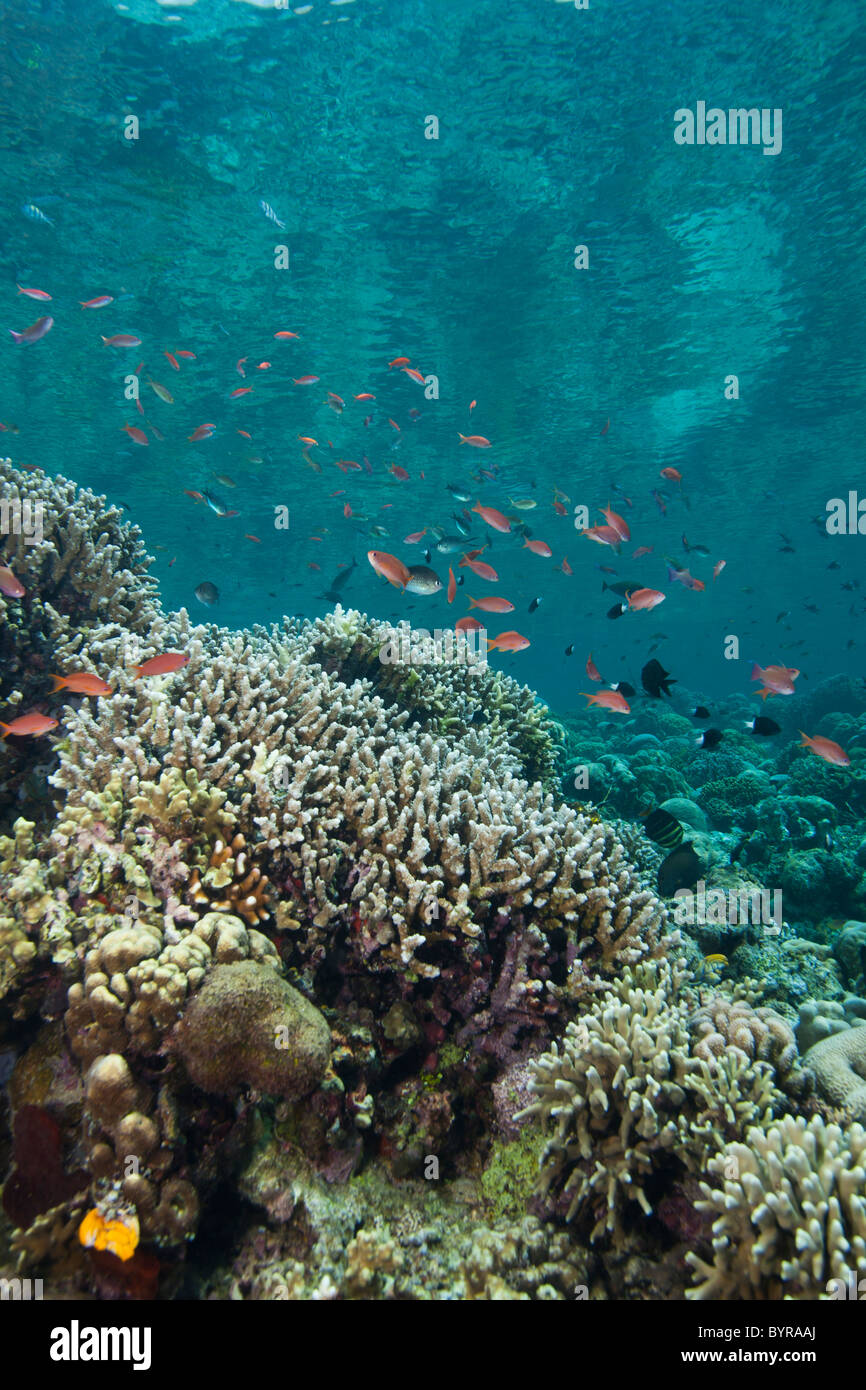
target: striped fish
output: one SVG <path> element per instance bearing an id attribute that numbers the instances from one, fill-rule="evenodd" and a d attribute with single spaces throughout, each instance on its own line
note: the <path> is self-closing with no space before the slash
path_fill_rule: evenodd
<path id="1" fill-rule="evenodd" d="M 28 203 L 22 206 L 21 211 L 25 218 L 32 221 L 42 223 L 53 227 L 54 224 L 38 207 L 31 203 Z"/>
<path id="2" fill-rule="evenodd" d="M 671 814 L 661 809 L 657 809 L 644 819 L 644 829 L 650 839 L 664 848 L 670 849 L 680 844 L 684 837 L 682 826 Z"/>
<path id="3" fill-rule="evenodd" d="M 264 200 L 260 200 L 259 206 L 268 219 L 274 222 L 279 229 L 285 230 L 285 223 L 279 219 L 273 208 Z"/>

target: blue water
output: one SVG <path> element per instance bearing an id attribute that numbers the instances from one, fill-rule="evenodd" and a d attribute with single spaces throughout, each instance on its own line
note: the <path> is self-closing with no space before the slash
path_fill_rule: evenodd
<path id="1" fill-rule="evenodd" d="M 371 547 L 424 563 L 404 535 L 437 525 L 453 533 L 450 481 L 528 525 L 554 552 L 547 560 L 479 523 L 472 529 L 516 611 L 488 620 L 491 633 L 515 628 L 532 642 L 525 652 L 491 658 L 561 709 L 575 704 L 588 651 L 612 678 L 635 676 L 653 643 L 682 679 L 710 694 L 749 689 L 748 662 L 796 664 L 807 682 L 862 669 L 861 590 L 863 537 L 826 535 L 826 502 L 858 487 L 863 430 L 864 170 L 861 152 L 864 52 L 856 3 L 592 3 L 587 11 L 550 0 L 364 0 L 275 11 L 234 0 L 172 9 L 144 0 L 124 6 L 89 0 L 6 3 L 1 66 L 5 147 L 0 173 L 4 326 L 22 330 L 45 309 L 16 294 L 16 282 L 50 292 L 54 330 L 31 347 L 2 343 L 1 443 L 15 462 L 61 472 L 122 502 L 144 532 L 168 608 L 184 604 L 231 627 L 328 610 L 321 593 L 352 555 L 359 559 L 344 600 L 372 614 L 405 616 L 430 628 L 451 622 L 487 591 L 470 578 L 450 608 L 443 596 L 407 599 L 378 580 L 363 557 Z M 673 113 L 698 104 L 783 111 L 783 147 L 677 145 Z M 634 538 L 619 558 L 576 532 L 571 509 L 613 502 Z M 602 580 L 635 579 L 667 594 L 661 609 L 610 620 Z M 143 361 L 142 404 L 163 437 L 137 447 L 122 429 L 146 423 L 124 393 L 124 377 Z M 438 381 L 438 400 L 388 362 L 398 355 Z M 703 593 L 668 582 L 665 555 L 707 583 Z M 183 493 L 211 488 L 238 517 L 220 517 Z M 219 586 L 220 604 L 205 610 L 192 592 L 205 579 Z M 142 348 L 109 349 L 99 336 L 135 333 Z M 304 462 L 299 434 L 318 439 L 318 473 Z M 459 444 L 458 431 L 490 438 L 489 451 Z M 724 637 L 740 637 L 741 660 L 724 660 Z M 82 311 L 78 301 L 112 294 L 108 308 Z M 187 442 L 201 422 L 216 423 L 214 438 Z M 274 529 L 274 506 L 289 507 L 289 531 Z M 24 218 L 23 204 L 37 205 L 54 226 Z M 175 397 L 168 405 L 143 380 L 149 374 Z M 263 199 L 287 225 L 283 234 L 258 207 Z M 288 247 L 289 268 L 274 268 L 275 245 Z M 575 246 L 587 245 L 589 269 L 575 269 Z M 739 400 L 724 398 L 728 374 L 739 378 Z M 163 353 L 193 351 L 176 372 Z M 347 401 L 342 415 L 327 406 L 327 390 Z M 534 511 L 517 512 L 508 498 L 537 500 Z M 433 554 L 442 581 L 457 563 Z M 682 486 L 658 477 L 665 466 L 682 473 Z M 681 535 L 710 554 L 686 556 Z M 363 464 L 343 474 L 337 457 Z"/>

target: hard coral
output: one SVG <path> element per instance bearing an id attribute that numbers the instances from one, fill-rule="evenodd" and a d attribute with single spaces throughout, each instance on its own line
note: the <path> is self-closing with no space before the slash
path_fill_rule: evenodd
<path id="1" fill-rule="evenodd" d="M 265 920 L 271 915 L 267 904 L 269 885 L 268 880 L 256 864 L 250 862 L 244 836 L 238 832 L 229 843 L 219 840 L 214 845 L 207 868 L 201 877 L 198 867 L 193 869 L 187 889 L 188 900 L 196 906 L 206 906 L 208 911 L 237 913 L 252 927 Z"/>

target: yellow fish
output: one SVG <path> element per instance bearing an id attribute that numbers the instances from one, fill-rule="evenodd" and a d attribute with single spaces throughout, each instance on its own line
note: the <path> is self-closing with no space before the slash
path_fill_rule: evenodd
<path id="1" fill-rule="evenodd" d="M 509 496 L 509 500 L 512 505 L 520 510 L 529 510 L 534 509 L 537 505 L 536 501 L 531 499 L 514 499 Z"/>
<path id="2" fill-rule="evenodd" d="M 729 962 L 726 956 L 720 953 L 712 953 L 704 956 L 704 961 L 706 964 L 727 966 Z"/>
<path id="3" fill-rule="evenodd" d="M 163 385 L 147 377 L 148 383 L 160 399 L 167 403 L 173 403 L 173 397 Z"/>

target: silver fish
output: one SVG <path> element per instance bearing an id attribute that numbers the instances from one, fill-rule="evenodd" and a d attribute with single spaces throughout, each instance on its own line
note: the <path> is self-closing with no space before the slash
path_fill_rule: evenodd
<path id="1" fill-rule="evenodd" d="M 467 540 L 462 536 L 446 536 L 436 543 L 435 549 L 441 554 L 450 554 L 467 548 Z"/>
<path id="2" fill-rule="evenodd" d="M 280 220 L 272 207 L 264 200 L 260 200 L 259 205 L 260 208 L 268 219 L 274 222 L 279 229 L 285 230 L 286 224 Z"/>
<path id="3" fill-rule="evenodd" d="M 230 510 L 224 502 L 213 494 L 207 491 L 203 491 L 202 495 L 207 505 L 219 516 L 225 516 Z"/>
<path id="4" fill-rule="evenodd" d="M 194 591 L 195 597 L 201 602 L 207 606 L 211 606 L 219 601 L 220 594 L 216 585 L 209 581 L 203 581 Z"/>
<path id="5" fill-rule="evenodd" d="M 432 595 L 442 590 L 442 582 L 438 575 L 429 567 L 422 565 L 408 567 L 410 578 L 406 585 L 406 590 L 411 593 L 423 595 Z"/>
<path id="6" fill-rule="evenodd" d="M 27 203 L 21 207 L 22 214 L 29 220 L 42 223 L 52 227 L 55 225 L 38 207 L 31 203 Z"/>

